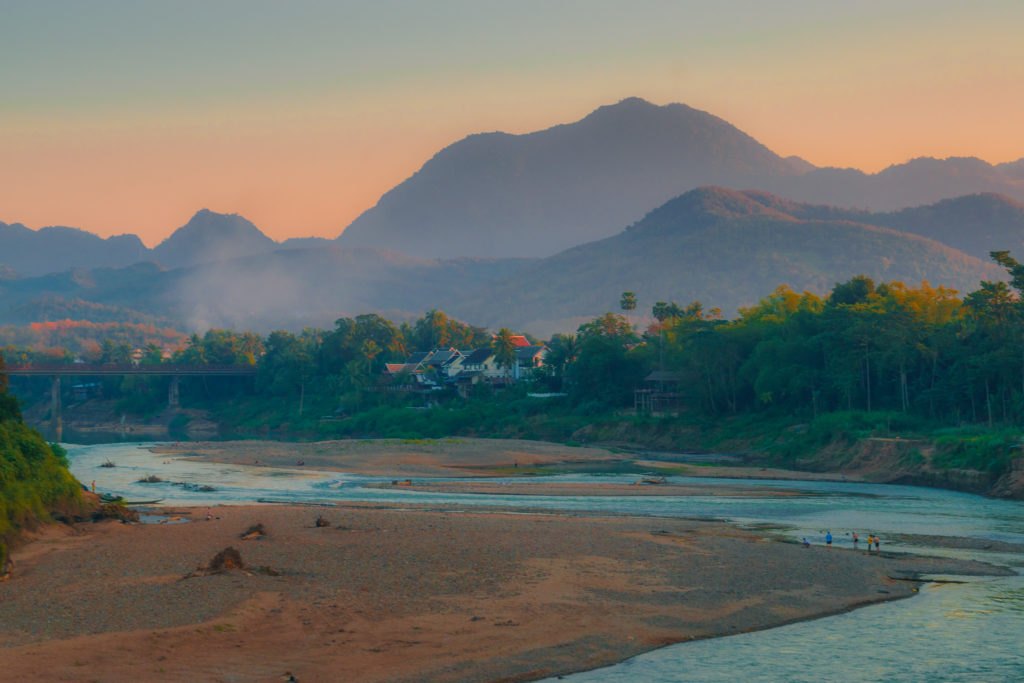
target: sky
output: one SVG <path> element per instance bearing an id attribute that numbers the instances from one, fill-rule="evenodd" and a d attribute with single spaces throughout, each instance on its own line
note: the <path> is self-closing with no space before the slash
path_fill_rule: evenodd
<path id="1" fill-rule="evenodd" d="M 871 173 L 918 156 L 976 156 L 995 164 L 1024 157 L 1024 4 L 1018 0 L 757 1 L 459 0 L 349 2 L 342 0 L 160 0 L 0 0 L 0 221 L 36 228 L 65 224 L 105 236 L 134 232 L 153 247 L 202 208 L 244 215 L 275 240 L 306 236 L 336 237 L 350 222 L 447 145 L 477 131 L 524 133 L 581 119 L 595 108 L 635 95 L 660 105 L 679 101 L 725 119 L 783 156 L 798 155 L 819 166 L 855 167 Z"/>

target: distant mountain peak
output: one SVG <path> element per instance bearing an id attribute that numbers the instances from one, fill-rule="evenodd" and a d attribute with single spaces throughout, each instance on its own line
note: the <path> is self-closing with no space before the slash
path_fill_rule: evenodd
<path id="1" fill-rule="evenodd" d="M 256 228 L 254 224 L 242 216 L 238 213 L 222 213 L 211 210 L 207 208 L 203 208 L 196 212 L 183 227 L 196 226 L 222 228 L 240 226 Z"/>
<path id="2" fill-rule="evenodd" d="M 611 113 L 633 112 L 644 111 L 655 111 L 663 108 L 642 98 L 633 96 L 624 98 L 613 104 L 603 105 L 591 112 L 586 118 Z"/>
<path id="3" fill-rule="evenodd" d="M 682 192 L 701 185 L 756 186 L 758 177 L 799 175 L 793 165 L 724 120 L 683 104 L 655 105 L 637 96 L 598 108 L 580 120 L 521 135 L 496 133 L 468 136 L 438 152 L 411 177 L 382 196 L 376 205 L 352 222 L 337 239 L 341 245 L 391 248 L 426 257 L 474 256 L 491 257 L 543 256 L 594 239 L 611 236 L 648 211 Z"/>
<path id="4" fill-rule="evenodd" d="M 743 135 L 740 131 L 724 120 L 709 113 L 682 103 L 672 103 L 657 105 L 639 97 L 628 97 L 616 103 L 599 107 L 578 122 L 579 124 L 598 123 L 637 128 L 643 128 L 652 124 L 669 125 L 715 125 L 726 126 L 730 129 Z"/>
<path id="5" fill-rule="evenodd" d="M 630 96 L 622 99 L 615 105 L 609 105 L 612 106 L 639 106 L 654 107 L 658 106 L 638 96 Z"/>
<path id="6" fill-rule="evenodd" d="M 676 229 L 681 226 L 692 228 L 701 228 L 717 222 L 753 216 L 766 217 L 784 220 L 795 220 L 792 216 L 771 205 L 776 198 L 772 195 L 753 193 L 747 193 L 716 186 L 707 186 L 691 190 L 671 200 L 649 213 L 630 229 L 659 230 L 669 227 Z"/>
<path id="7" fill-rule="evenodd" d="M 265 235 L 251 222 L 237 213 L 223 214 L 205 208 L 196 212 L 188 222 L 153 249 L 153 257 L 162 265 L 174 268 L 255 255 L 272 251 L 278 244 Z"/>
<path id="8" fill-rule="evenodd" d="M 51 272 L 58 272 L 75 266 L 89 268 L 107 266 L 123 266 L 144 258 L 147 252 L 144 244 L 134 235 L 121 235 L 104 239 L 94 234 L 78 228 L 59 226 L 50 226 L 33 230 L 19 223 L 8 225 L 0 222 L 0 264 L 24 276 L 33 276 Z"/>

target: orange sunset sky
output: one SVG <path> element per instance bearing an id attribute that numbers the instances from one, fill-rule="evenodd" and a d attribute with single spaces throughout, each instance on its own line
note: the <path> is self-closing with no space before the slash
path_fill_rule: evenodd
<path id="1" fill-rule="evenodd" d="M 581 118 L 597 107 L 635 95 L 659 104 L 682 102 L 724 118 L 783 156 L 796 154 L 818 165 L 854 167 L 871 172 L 916 156 L 976 156 L 994 163 L 1024 158 L 1024 4 L 1018 1 L 704 2 L 502 2 L 438 0 L 434 2 L 125 2 L 4 2 L 0 30 L 0 151 L 0 221 L 30 226 L 70 225 L 105 236 L 133 232 L 153 247 L 202 208 L 243 214 L 274 239 L 312 235 L 332 237 L 440 149 L 470 133 L 497 130 L 520 134 Z"/>

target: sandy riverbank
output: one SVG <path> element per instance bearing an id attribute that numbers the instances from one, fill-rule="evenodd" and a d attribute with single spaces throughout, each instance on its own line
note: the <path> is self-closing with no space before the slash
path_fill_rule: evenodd
<path id="1" fill-rule="evenodd" d="M 294 467 L 300 462 L 309 468 L 375 476 L 404 477 L 483 477 L 526 473 L 532 468 L 555 464 L 571 464 L 577 466 L 615 465 L 626 463 L 631 459 L 601 448 L 572 447 L 546 442 L 503 439 L 459 438 L 441 439 L 387 439 L 339 440 L 304 443 L 264 441 L 186 442 L 151 447 L 153 452 L 184 457 L 194 457 L 221 463 L 278 467 Z"/>
<path id="2" fill-rule="evenodd" d="M 459 437 L 443 439 L 387 439 L 339 440 L 305 443 L 260 440 L 215 442 L 206 441 L 163 444 L 151 448 L 154 452 L 229 464 L 293 467 L 299 462 L 310 468 L 400 479 L 408 478 L 525 476 L 548 472 L 552 468 L 585 470 L 597 468 L 628 468 L 636 473 L 639 482 L 644 471 L 656 477 L 661 474 L 709 478 L 734 478 L 815 481 L 866 481 L 861 475 L 807 472 L 719 463 L 692 464 L 648 459 L 644 454 L 618 452 L 600 447 L 575 447 L 540 441 Z M 647 495 L 690 495 L 685 490 L 674 493 L 628 490 L 624 494 Z"/>
<path id="3" fill-rule="evenodd" d="M 63 533 L 56 531 L 17 551 L 15 578 L 0 585 L 0 670 L 12 680 L 284 680 L 290 674 L 298 680 L 528 680 L 607 664 L 668 643 L 757 629 L 845 610 L 856 605 L 910 595 L 915 585 L 899 579 L 917 572 L 965 573 L 986 571 L 983 565 L 915 557 L 900 558 L 794 545 L 718 523 L 684 520 L 491 513 L 352 505 L 334 508 L 260 506 L 213 508 L 214 521 L 203 521 L 205 510 L 180 510 L 200 522 L 158 525 L 89 524 Z M 235 569 L 217 574 L 184 577 L 230 544 L 250 567 L 269 567 L 272 572 Z M 241 540 L 238 535 L 259 521 L 269 534 L 261 540 Z M 332 523 L 327 528 L 313 526 L 319 513 Z"/>

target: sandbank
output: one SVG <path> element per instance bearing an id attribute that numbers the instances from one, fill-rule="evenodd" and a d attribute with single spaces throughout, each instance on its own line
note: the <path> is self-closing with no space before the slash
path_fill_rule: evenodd
<path id="1" fill-rule="evenodd" d="M 526 476 L 569 470 L 621 469 L 636 472 L 639 480 L 643 472 L 705 478 L 732 478 L 822 481 L 866 481 L 862 476 L 851 474 L 806 472 L 734 464 L 711 459 L 690 463 L 654 459 L 655 453 L 629 453 L 596 446 L 573 446 L 540 441 L 455 437 L 438 439 L 349 439 L 307 443 L 259 440 L 245 441 L 204 441 L 161 444 L 149 447 L 153 452 L 220 463 L 294 468 L 299 462 L 310 468 L 366 475 L 401 478 L 502 477 Z M 659 454 L 678 459 L 679 454 Z M 634 490 L 633 494 L 655 495 Z"/>
<path id="2" fill-rule="evenodd" d="M 671 643 L 760 629 L 847 610 L 855 606 L 912 595 L 918 573 L 997 573 L 997 568 L 965 561 L 809 548 L 717 522 L 677 519 L 536 514 L 350 504 L 336 507 L 230 506 L 199 509 L 168 510 L 167 514 L 197 520 L 181 524 L 123 524 L 111 522 L 57 528 L 16 552 L 14 578 L 0 585 L 0 669 L 11 680 L 287 680 L 531 680 L 604 665 Z M 228 545 L 239 550 L 247 568 L 188 576 Z M 268 533 L 259 540 L 241 540 L 240 534 L 259 521 Z M 331 526 L 314 526 L 320 514 Z"/>
<path id="3" fill-rule="evenodd" d="M 441 439 L 357 439 L 324 441 L 312 443 L 261 441 L 189 442 L 162 444 L 150 447 L 153 452 L 221 463 L 278 467 L 293 467 L 300 463 L 309 468 L 375 476 L 414 477 L 490 477 L 508 474 L 524 474 L 534 468 L 555 464 L 581 466 L 613 466 L 627 463 L 631 459 L 601 448 L 573 447 L 547 442 L 457 437 Z"/>

